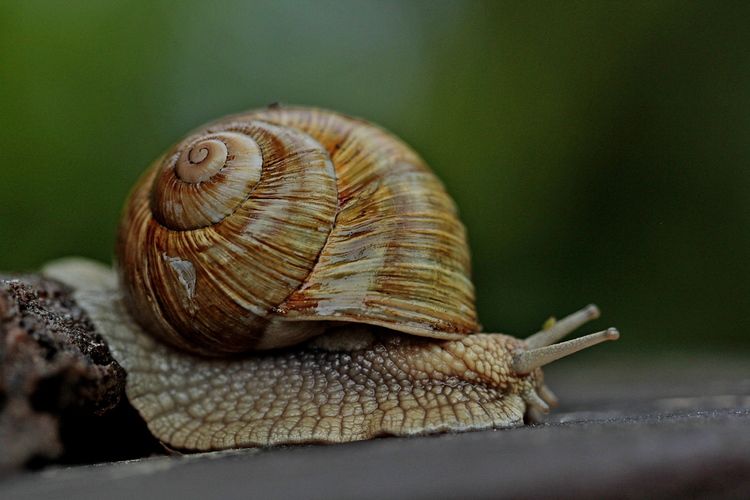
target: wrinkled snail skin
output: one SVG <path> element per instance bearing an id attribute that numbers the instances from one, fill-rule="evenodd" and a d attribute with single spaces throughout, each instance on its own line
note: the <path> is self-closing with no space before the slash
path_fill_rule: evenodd
<path id="1" fill-rule="evenodd" d="M 337 443 L 390 435 L 398 436 L 509 427 L 535 420 L 557 402 L 544 383 L 541 366 L 568 354 L 619 335 L 614 328 L 557 344 L 562 337 L 600 314 L 593 305 L 545 327 L 525 340 L 498 334 L 479 333 L 465 232 L 453 203 L 441 184 L 408 146 L 375 125 L 336 113 L 317 109 L 276 107 L 221 119 L 186 137 L 152 166 L 134 188 L 124 210 L 116 245 L 116 271 L 91 261 L 71 258 L 50 263 L 42 272 L 73 287 L 75 300 L 86 310 L 128 373 L 127 396 L 156 437 L 171 447 L 187 451 L 302 443 Z"/>
<path id="2" fill-rule="evenodd" d="M 88 312 L 96 327 L 104 333 L 114 356 L 128 372 L 127 395 L 133 406 L 140 412 L 154 435 L 171 447 L 183 450 L 204 450 L 300 443 L 339 443 L 390 435 L 399 436 L 520 426 L 536 410 L 546 412 L 555 402 L 538 367 L 521 376 L 514 372 L 514 353 L 527 348 L 522 340 L 499 334 L 475 334 L 456 341 L 430 340 L 368 325 L 342 325 L 317 338 L 291 348 L 226 359 L 202 357 L 177 350 L 156 340 L 139 327 L 126 312 L 113 271 L 92 261 L 68 260 L 49 264 L 44 273 L 75 287 L 74 299 Z"/>

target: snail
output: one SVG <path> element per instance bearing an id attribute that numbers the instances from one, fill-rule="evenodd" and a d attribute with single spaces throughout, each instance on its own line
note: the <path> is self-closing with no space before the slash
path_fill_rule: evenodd
<path id="1" fill-rule="evenodd" d="M 591 305 L 523 340 L 504 335 L 479 333 L 465 230 L 444 187 L 413 150 L 390 133 L 366 121 L 319 109 L 274 106 L 218 120 L 185 137 L 152 165 L 134 187 L 125 206 L 117 235 L 114 271 L 103 265 L 77 259 L 52 262 L 43 272 L 74 287 L 76 298 L 108 341 L 115 357 L 128 372 L 127 395 L 155 436 L 170 447 L 187 451 L 302 443 L 335 443 L 380 437 L 511 427 L 536 420 L 557 401 L 544 382 L 540 366 L 583 348 L 620 335 L 615 328 L 556 344 L 563 336 L 600 313 Z"/>

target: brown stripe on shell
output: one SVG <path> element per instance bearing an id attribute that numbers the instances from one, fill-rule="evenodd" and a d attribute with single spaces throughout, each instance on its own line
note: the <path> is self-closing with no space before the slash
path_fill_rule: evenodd
<path id="1" fill-rule="evenodd" d="M 413 334 L 441 338 L 457 338 L 463 334 L 479 331 L 474 302 L 474 289 L 470 279 L 470 259 L 463 226 L 457 216 L 457 209 L 440 182 L 427 168 L 417 154 L 402 142 L 378 127 L 361 120 L 330 112 L 306 108 L 272 108 L 237 116 L 235 120 L 259 118 L 283 125 L 297 127 L 318 140 L 330 152 L 336 171 L 339 195 L 339 210 L 334 228 L 312 272 L 301 286 L 276 308 L 276 313 L 291 320 L 334 320 L 370 323 Z"/>
<path id="2" fill-rule="evenodd" d="M 263 122 L 227 122 L 223 128 L 248 134 L 255 139 L 263 153 L 264 165 L 260 180 L 252 192 L 252 196 L 229 216 L 212 226 L 188 231 L 171 231 L 147 215 L 149 197 L 144 195 L 155 173 L 147 173 L 136 188 L 120 229 L 119 239 L 128 243 L 119 246 L 118 260 L 123 283 L 133 283 L 125 292 L 130 309 L 139 321 L 168 343 L 204 354 L 216 356 L 251 349 L 257 342 L 263 326 L 274 307 L 299 288 L 311 271 L 333 225 L 337 204 L 335 173 L 326 150 L 304 133 Z"/>

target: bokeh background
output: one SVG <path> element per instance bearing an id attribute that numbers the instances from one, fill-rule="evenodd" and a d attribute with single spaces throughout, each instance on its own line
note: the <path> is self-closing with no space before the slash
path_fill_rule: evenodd
<path id="1" fill-rule="evenodd" d="M 77 253 L 108 262 L 121 203 L 142 170 L 181 135 L 211 119 L 275 102 L 326 107 L 370 119 L 395 132 L 423 155 L 454 196 L 469 231 L 480 315 L 486 330 L 527 336 L 550 315 L 562 316 L 593 301 L 602 307 L 604 318 L 585 330 L 615 325 L 624 333 L 619 343 L 592 350 L 612 355 L 616 352 L 669 352 L 691 349 L 750 351 L 748 319 L 750 292 L 750 2 L 624 2 L 316 1 L 108 1 L 0 0 L 0 269 L 32 269 L 53 258 Z"/>

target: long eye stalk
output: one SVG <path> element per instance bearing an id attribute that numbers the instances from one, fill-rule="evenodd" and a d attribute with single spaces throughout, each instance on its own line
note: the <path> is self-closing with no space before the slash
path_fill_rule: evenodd
<path id="1" fill-rule="evenodd" d="M 575 352 L 607 340 L 616 340 L 619 336 L 618 329 L 610 328 L 606 330 L 561 343 L 554 344 L 559 340 L 586 322 L 599 316 L 599 310 L 595 305 L 591 305 L 555 323 L 524 340 L 529 350 L 519 351 L 513 355 L 513 367 L 515 372 L 519 374 L 527 374 L 544 365 Z"/>

